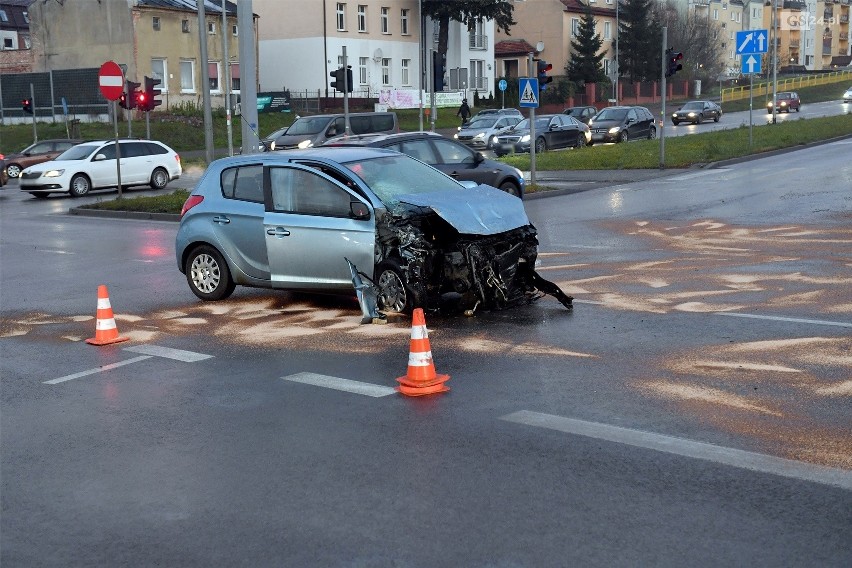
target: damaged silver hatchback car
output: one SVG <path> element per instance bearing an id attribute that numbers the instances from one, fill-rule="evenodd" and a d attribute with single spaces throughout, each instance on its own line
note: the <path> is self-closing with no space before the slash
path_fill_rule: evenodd
<path id="1" fill-rule="evenodd" d="M 286 151 L 225 158 L 212 162 L 183 207 L 176 243 L 177 264 L 195 295 L 204 300 L 221 300 L 231 295 L 236 285 L 327 293 L 357 293 L 364 315 L 377 310 L 409 312 L 416 307 L 437 311 L 449 301 L 462 310 L 499 309 L 552 295 L 570 309 L 572 300 L 554 284 L 541 278 L 534 270 L 538 245 L 536 231 L 526 215 L 522 200 L 489 186 L 467 187 L 434 168 L 407 155 L 379 148 L 343 147 Z M 365 306 L 364 287 L 372 288 L 374 306 Z"/>

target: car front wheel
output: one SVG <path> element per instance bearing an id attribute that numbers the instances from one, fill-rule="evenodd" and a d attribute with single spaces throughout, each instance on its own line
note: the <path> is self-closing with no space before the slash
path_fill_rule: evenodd
<path id="1" fill-rule="evenodd" d="M 215 301 L 224 299 L 231 295 L 235 288 L 235 284 L 231 277 L 229 269 L 220 253 L 211 246 L 204 245 L 194 249 L 187 259 L 185 267 L 186 278 L 193 293 L 202 300 Z"/>
<path id="2" fill-rule="evenodd" d="M 628 138 L 628 134 L 627 130 L 623 130 L 620 134 L 618 140 L 620 142 L 627 142 L 629 137 Z"/>
<path id="3" fill-rule="evenodd" d="M 652 125 L 649 129 L 648 135 L 648 139 L 654 139 L 656 136 L 656 128 L 653 126 Z"/>
<path id="4" fill-rule="evenodd" d="M 507 181 L 502 182 L 499 189 L 513 196 L 520 197 L 520 191 L 518 185 L 514 182 L 509 180 L 505 180 Z"/>
<path id="5" fill-rule="evenodd" d="M 91 190 L 91 183 L 88 177 L 83 174 L 77 174 L 71 179 L 70 186 L 70 193 L 72 197 L 78 197 L 86 195 Z"/>
<path id="6" fill-rule="evenodd" d="M 16 164 L 8 164 L 6 168 L 7 174 L 9 178 L 15 178 L 19 177 L 22 168 Z"/>
<path id="7" fill-rule="evenodd" d="M 535 145 L 535 149 L 536 153 L 542 153 L 546 151 L 547 149 L 547 144 L 544 138 L 537 138 Z"/>
<path id="8" fill-rule="evenodd" d="M 583 132 L 578 132 L 576 142 L 574 146 L 576 148 L 581 148 L 585 146 L 586 144 L 586 138 Z"/>
<path id="9" fill-rule="evenodd" d="M 170 179 L 168 173 L 162 168 L 156 168 L 152 173 L 150 180 L 150 186 L 154 189 L 161 189 L 165 188 L 168 183 Z"/>
<path id="10" fill-rule="evenodd" d="M 398 262 L 393 259 L 388 259 L 377 265 L 375 273 L 375 282 L 379 289 L 377 298 L 377 302 L 379 310 L 403 313 L 410 313 L 419 303 L 416 295 L 407 284 L 402 270 Z"/>

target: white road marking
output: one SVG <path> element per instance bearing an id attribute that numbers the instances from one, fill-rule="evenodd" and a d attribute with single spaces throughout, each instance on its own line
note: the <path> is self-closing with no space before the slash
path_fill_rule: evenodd
<path id="1" fill-rule="evenodd" d="M 719 168 L 717 169 L 703 170 L 701 171 L 678 175 L 667 177 L 663 177 L 660 181 L 671 181 L 675 182 L 684 181 L 699 177 L 715 174 L 727 172 L 728 170 L 724 168 Z"/>
<path id="2" fill-rule="evenodd" d="M 590 422 L 552 415 L 522 410 L 502 416 L 501 420 L 559 431 L 565 433 L 577 435 L 704 460 L 749 470 L 839 487 L 848 490 L 852 490 L 852 471 L 827 467 L 680 438 L 598 423 Z"/>
<path id="3" fill-rule="evenodd" d="M 140 346 L 127 347 L 123 350 L 154 356 L 162 357 L 190 363 L 205 360 L 214 357 L 211 355 L 203 354 L 194 352 L 153 345 L 138 345 Z"/>
<path id="4" fill-rule="evenodd" d="M 45 384 L 56 384 L 64 382 L 85 376 L 109 370 L 144 360 L 152 358 L 152 356 L 140 356 L 134 358 L 88 370 L 43 382 Z"/>
<path id="5" fill-rule="evenodd" d="M 39 248 L 39 252 L 58 254 L 76 254 L 73 252 L 60 250 L 40 249 Z"/>
<path id="6" fill-rule="evenodd" d="M 604 302 L 589 300 L 583 300 L 574 298 L 572 303 L 578 303 L 594 305 L 605 305 L 605 303 Z"/>
<path id="7" fill-rule="evenodd" d="M 394 388 L 329 376 L 312 373 L 304 372 L 282 377 L 284 380 L 338 390 L 352 393 L 374 397 L 382 397 L 398 393 Z"/>
<path id="8" fill-rule="evenodd" d="M 842 327 L 852 328 L 852 323 L 828 321 L 785 317 L 739 313 L 726 312 L 722 313 L 716 313 L 716 315 L 734 317 L 760 319 L 789 322 Z"/>

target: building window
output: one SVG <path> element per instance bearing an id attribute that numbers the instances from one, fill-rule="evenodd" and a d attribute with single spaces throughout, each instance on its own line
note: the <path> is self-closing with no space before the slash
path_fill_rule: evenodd
<path id="1" fill-rule="evenodd" d="M 409 35 L 409 9 L 401 9 L 401 35 Z"/>
<path id="2" fill-rule="evenodd" d="M 160 31 L 161 27 L 160 17 L 152 17 L 152 27 L 154 31 Z"/>
<path id="3" fill-rule="evenodd" d="M 359 57 L 359 84 L 363 85 L 367 84 L 367 71 L 368 57 Z"/>
<path id="4" fill-rule="evenodd" d="M 471 78 L 470 87 L 476 89 L 487 89 L 488 87 L 484 69 L 486 63 L 482 60 L 470 60 Z"/>
<path id="5" fill-rule="evenodd" d="M 391 76 L 390 72 L 391 64 L 391 58 L 382 58 L 382 85 L 391 85 Z"/>
<path id="6" fill-rule="evenodd" d="M 407 86 L 410 85 L 409 71 L 411 59 L 402 59 L 401 64 L 401 81 L 403 86 Z"/>
<path id="7" fill-rule="evenodd" d="M 9 37 L 4 37 L 3 40 L 3 48 L 7 50 L 15 49 L 14 45 L 13 38 Z"/>
<path id="8" fill-rule="evenodd" d="M 236 25 L 232 25 L 232 35 L 235 37 L 239 36 L 238 35 L 238 26 Z"/>
<path id="9" fill-rule="evenodd" d="M 389 8 L 385 7 L 381 7 L 381 14 L 380 18 L 381 24 L 381 34 L 389 34 Z"/>
<path id="10" fill-rule="evenodd" d="M 208 34 L 213 35 L 217 34 L 216 33 L 216 24 L 213 22 L 208 22 L 207 25 L 207 30 Z"/>
<path id="11" fill-rule="evenodd" d="M 190 24 L 188 19 L 185 19 L 181 21 L 181 28 L 183 33 L 190 33 Z"/>
<path id="12" fill-rule="evenodd" d="M 30 21 L 28 11 L 27 12 L 26 10 L 22 12 L 23 18 L 26 24 L 30 24 Z"/>
<path id="13" fill-rule="evenodd" d="M 240 81 L 240 63 L 231 63 L 230 66 L 231 88 L 231 92 L 234 93 L 234 92 L 239 93 L 241 84 Z"/>
<path id="14" fill-rule="evenodd" d="M 168 82 L 166 81 L 167 73 L 167 61 L 164 59 L 151 59 L 151 69 L 153 78 L 161 81 L 160 90 L 164 93 L 168 93 Z"/>
<path id="15" fill-rule="evenodd" d="M 220 71 L 220 67 L 218 62 L 208 62 L 208 70 L 209 90 L 212 92 L 221 92 L 221 84 L 219 72 Z"/>
<path id="16" fill-rule="evenodd" d="M 718 9 L 714 9 L 713 12 L 713 20 L 718 20 L 719 18 Z"/>
<path id="17" fill-rule="evenodd" d="M 194 62 L 185 60 L 180 62 L 180 70 L 181 92 L 188 93 L 195 93 L 194 72 Z"/>
<path id="18" fill-rule="evenodd" d="M 367 17 L 366 13 L 367 7 L 364 5 L 358 5 L 357 10 L 357 20 L 358 32 L 367 32 Z"/>
<path id="19" fill-rule="evenodd" d="M 336 9 L 337 31 L 346 31 L 345 22 L 345 13 L 346 3 L 336 3 Z"/>
<path id="20" fill-rule="evenodd" d="M 607 40 L 611 39 L 611 22 L 606 21 L 608 22 L 604 22 L 604 39 Z"/>
<path id="21" fill-rule="evenodd" d="M 571 23 L 571 33 L 572 37 L 576 37 L 578 34 L 580 24 L 580 20 L 577 18 L 572 18 Z"/>
<path id="22" fill-rule="evenodd" d="M 0 21 L 6 23 L 10 22 L 7 14 L 5 10 L 0 9 Z"/>

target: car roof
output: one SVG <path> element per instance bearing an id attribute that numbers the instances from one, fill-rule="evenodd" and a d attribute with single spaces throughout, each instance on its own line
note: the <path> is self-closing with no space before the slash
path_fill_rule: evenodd
<path id="1" fill-rule="evenodd" d="M 322 146 L 312 148 L 275 151 L 252 154 L 244 154 L 221 158 L 213 162 L 219 165 L 255 163 L 259 160 L 286 163 L 299 159 L 315 159 L 333 162 L 346 162 L 374 158 L 390 154 L 398 155 L 397 153 L 386 149 L 361 146 L 335 146 L 327 147 Z"/>
<path id="2" fill-rule="evenodd" d="M 401 140 L 429 138 L 434 139 L 447 139 L 436 132 L 423 132 L 411 132 L 380 134 L 370 134 L 343 136 L 334 137 L 325 142 L 324 146 L 341 146 L 348 145 L 367 146 L 373 144 L 383 144 Z"/>

